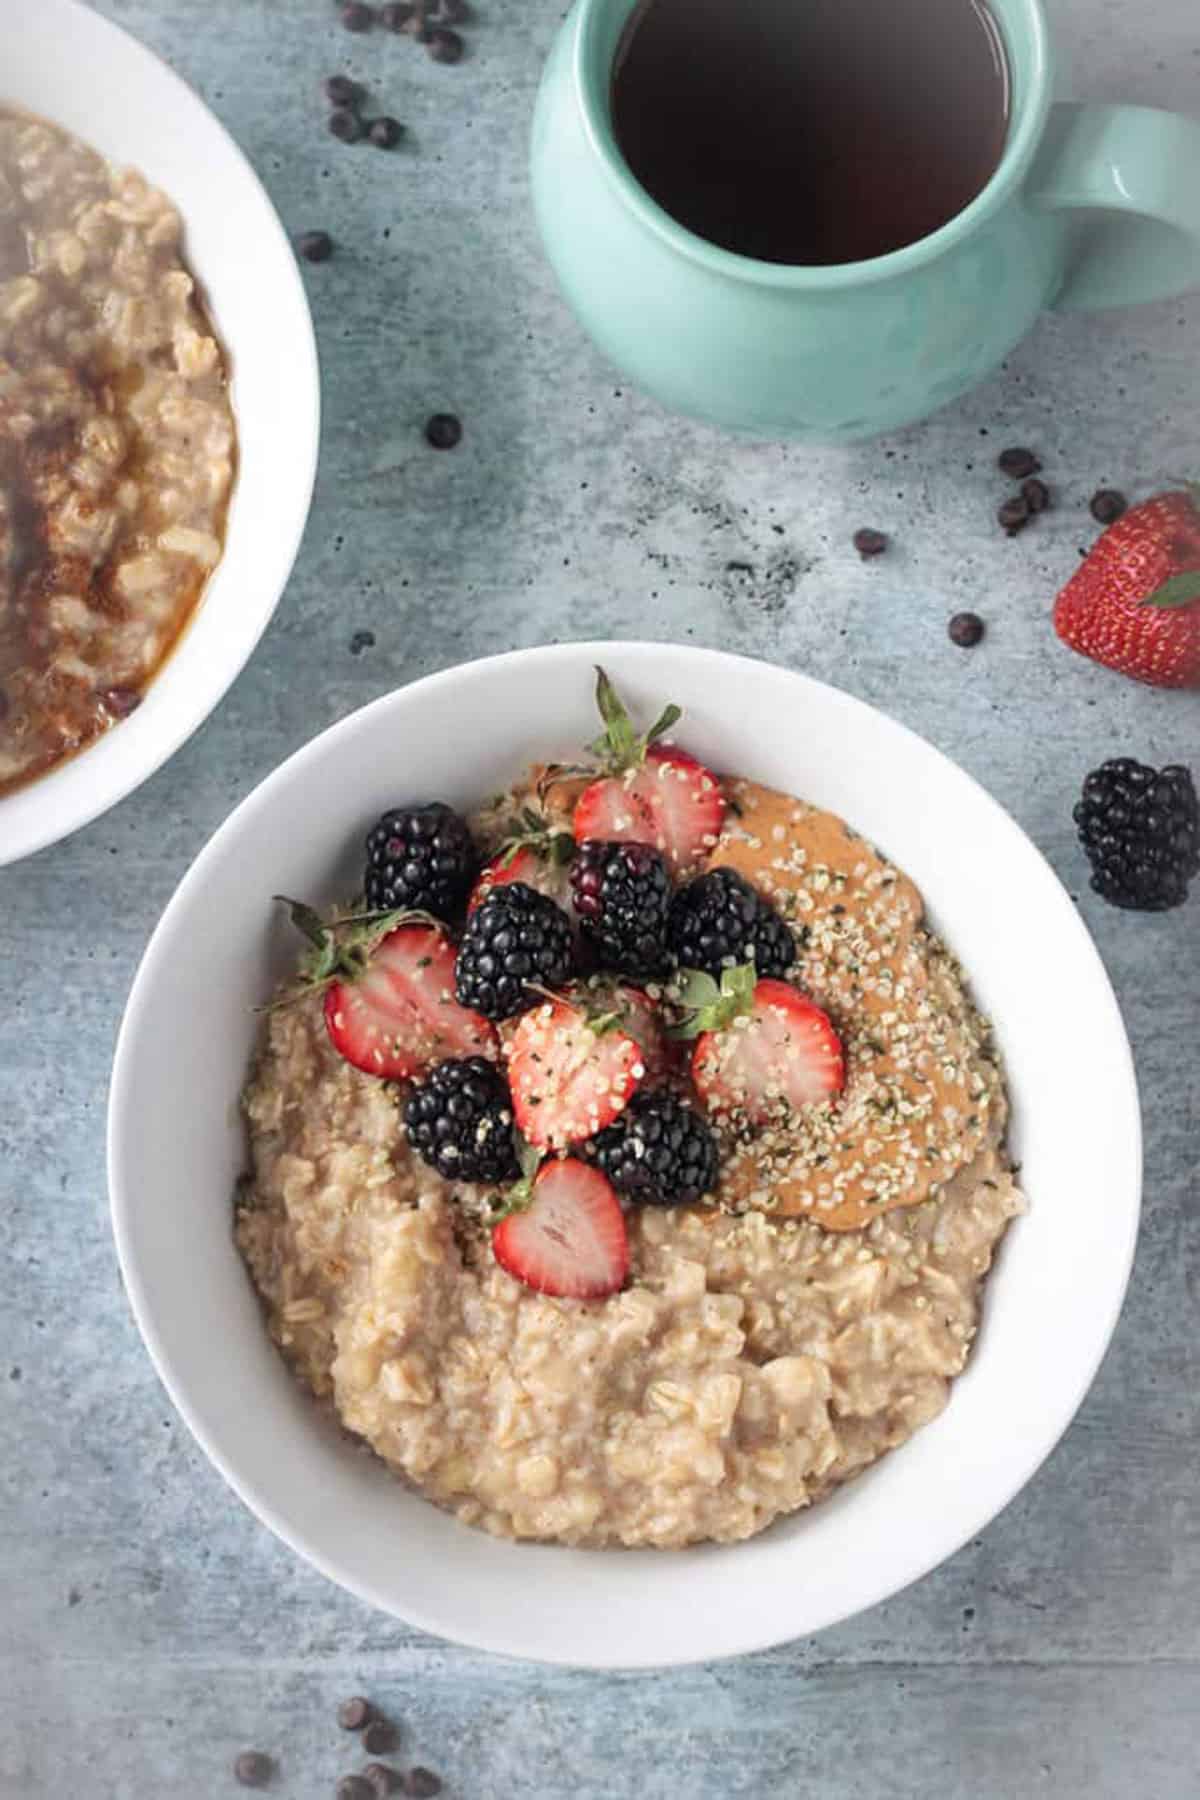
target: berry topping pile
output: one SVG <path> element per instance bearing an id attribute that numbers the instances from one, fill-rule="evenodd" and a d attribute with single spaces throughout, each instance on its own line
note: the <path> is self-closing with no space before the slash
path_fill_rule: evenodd
<path id="1" fill-rule="evenodd" d="M 600 769 L 552 766 L 537 791 L 539 810 L 525 807 L 483 869 L 468 823 L 443 802 L 390 809 L 368 835 L 363 883 L 366 908 L 324 921 L 300 902 L 285 903 L 310 944 L 297 983 L 279 1004 L 321 991 L 328 1038 L 341 1057 L 368 1076 L 413 1084 L 402 1100 L 404 1133 L 412 1150 L 450 1184 L 492 1188 L 491 1245 L 497 1265 L 539 1293 L 580 1300 L 603 1298 L 626 1282 L 630 1260 L 624 1206 L 692 1206 L 719 1190 L 722 1127 L 777 1129 L 795 1110 L 832 1101 L 844 1084 L 843 1050 L 827 1016 L 788 981 L 800 940 L 767 898 L 731 867 L 707 867 L 719 850 L 727 803 L 719 779 L 690 754 L 660 741 L 680 715 L 671 706 L 641 735 L 602 670 L 596 692 L 605 731 L 590 749 Z M 570 829 L 545 788 L 569 779 Z"/>
<path id="2" fill-rule="evenodd" d="M 1109 760 L 1087 777 L 1073 813 L 1081 842 L 1092 866 L 1092 888 L 1111 904 L 1130 910 L 1163 911 L 1180 905 L 1186 900 L 1190 881 L 1200 870 L 1200 808 L 1190 771 L 1176 764 L 1157 771 L 1128 757 Z"/>

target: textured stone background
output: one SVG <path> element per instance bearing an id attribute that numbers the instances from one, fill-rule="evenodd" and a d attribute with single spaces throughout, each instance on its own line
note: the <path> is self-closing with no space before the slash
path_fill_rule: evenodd
<path id="1" fill-rule="evenodd" d="M 588 347 L 558 300 L 533 238 L 525 178 L 526 127 L 538 69 L 561 12 L 556 0 L 480 1 L 469 62 L 438 68 L 404 39 L 346 36 L 321 0 L 105 0 L 103 9 L 151 43 L 193 82 L 250 153 L 291 231 L 326 224 L 339 239 L 337 260 L 306 272 L 324 365 L 325 435 L 315 506 L 296 572 L 258 655 L 219 711 L 166 769 L 108 818 L 0 878 L 6 1026 L 0 1077 L 0 1259 L 0 1794 L 220 1799 L 233 1752 L 251 1742 L 283 1753 L 289 1800 L 326 1797 L 341 1767 L 330 1708 L 343 1692 L 365 1688 L 409 1723 L 408 1751 L 443 1771 L 452 1800 L 530 1792 L 546 1800 L 778 1796 L 1193 1800 L 1200 1791 L 1197 1720 L 1200 1448 L 1199 903 L 1166 918 L 1120 916 L 1087 894 L 1069 810 L 1081 774 L 1112 752 L 1200 761 L 1196 699 L 1139 690 L 1056 649 L 1047 604 L 1090 532 L 1084 502 L 1101 480 L 1137 493 L 1200 466 L 1200 299 L 1099 318 L 1048 318 L 990 386 L 926 426 L 863 449 L 825 453 L 734 444 L 669 417 L 628 391 Z M 1136 1049 L 1147 1117 L 1147 1212 L 1129 1303 L 1102 1374 L 1058 1453 L 987 1534 L 912 1591 L 821 1637 L 737 1662 L 651 1677 L 554 1673 L 458 1650 L 370 1612 L 299 1563 L 238 1505 L 173 1416 L 141 1348 L 120 1288 L 106 1219 L 102 1114 L 113 1035 L 133 969 L 155 918 L 194 854 L 237 799 L 302 741 L 359 704 L 433 668 L 508 646 L 603 634 L 694 638 L 802 667 L 883 705 L 963 762 L 1016 814 L 1072 887 L 1115 980 Z M 1193 0 L 1062 0 L 1057 9 L 1081 93 L 1200 110 L 1200 18 Z M 340 146 L 324 135 L 318 80 L 344 66 L 411 126 L 411 147 L 392 156 Z M 1034 530 L 1010 544 L 993 527 L 995 451 L 1016 440 L 1039 447 L 1059 504 Z M 419 424 L 439 408 L 461 412 L 467 435 L 453 456 L 425 450 Z M 988 617 L 987 644 L 967 657 L 946 642 L 945 618 L 967 604 Z M 894 554 L 863 567 L 847 539 L 865 521 L 895 533 Z M 350 653 L 358 629 L 375 633 L 373 649 Z"/>

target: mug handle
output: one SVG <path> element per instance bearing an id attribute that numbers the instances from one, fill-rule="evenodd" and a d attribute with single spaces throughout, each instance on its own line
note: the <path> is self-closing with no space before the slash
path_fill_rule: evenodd
<path id="1" fill-rule="evenodd" d="M 1062 309 L 1092 310 L 1172 297 L 1200 283 L 1200 122 L 1163 110 L 1138 106 L 1059 102 L 1053 108 L 1027 185 L 1026 200 L 1034 210 L 1062 217 L 1068 229 L 1063 283 L 1051 304 Z"/>

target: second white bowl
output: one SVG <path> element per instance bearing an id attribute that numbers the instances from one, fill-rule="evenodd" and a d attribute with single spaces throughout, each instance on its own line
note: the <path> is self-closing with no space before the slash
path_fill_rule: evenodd
<path id="1" fill-rule="evenodd" d="M 174 201 L 185 223 L 185 255 L 206 292 L 216 329 L 230 357 L 239 461 L 223 555 L 190 625 L 136 712 L 79 755 L 30 785 L 0 799 L 0 866 L 68 835 L 109 808 L 155 771 L 213 710 L 256 646 L 286 584 L 306 521 L 316 467 L 319 426 L 319 376 L 310 312 L 291 246 L 259 179 L 224 128 L 178 76 L 130 35 L 74 0 L 39 0 L 36 6 L 0 8 L 0 100 L 32 111 L 73 133 L 116 164 L 135 167 Z"/>

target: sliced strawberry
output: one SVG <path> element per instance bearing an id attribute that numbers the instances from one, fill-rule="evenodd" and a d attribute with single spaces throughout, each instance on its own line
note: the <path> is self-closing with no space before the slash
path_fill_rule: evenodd
<path id="1" fill-rule="evenodd" d="M 725 972 L 719 1001 L 698 1014 L 700 1024 L 706 1024 L 705 1011 L 713 1018 L 713 1028 L 700 1030 L 693 1055 L 691 1072 L 697 1089 L 710 1111 L 733 1112 L 762 1124 L 788 1109 L 797 1110 L 824 1102 L 843 1089 L 845 1081 L 845 1062 L 841 1043 L 826 1013 L 790 984 L 774 979 L 753 980 L 752 964 L 745 969 Z"/>
<path id="2" fill-rule="evenodd" d="M 569 870 L 565 864 L 549 859 L 530 846 L 522 846 L 510 851 L 503 851 L 486 863 L 479 875 L 468 899 L 468 912 L 473 912 L 494 888 L 516 882 L 522 883 L 549 897 L 570 914 L 572 910 Z"/>
<path id="3" fill-rule="evenodd" d="M 647 1073 L 646 1061 L 635 1039 L 620 1028 L 612 1012 L 592 1017 L 581 1007 L 557 1000 L 542 1003 L 523 1015 L 505 1046 L 515 1119 L 528 1142 L 542 1149 L 560 1149 L 585 1140 L 615 1120 Z"/>
<path id="4" fill-rule="evenodd" d="M 657 741 L 681 716 L 679 707 L 670 704 L 646 733 L 638 734 L 611 682 L 602 669 L 597 669 L 596 701 L 606 729 L 590 748 L 601 760 L 606 772 L 586 787 L 576 803 L 572 826 L 577 843 L 590 839 L 640 842 L 652 845 L 666 857 L 676 876 L 691 870 L 713 849 L 722 828 L 726 806 L 717 778 L 689 753 Z"/>
<path id="5" fill-rule="evenodd" d="M 652 844 L 664 855 L 677 877 L 695 868 L 711 852 L 721 834 L 726 803 L 717 778 L 690 754 L 672 747 L 652 745 L 641 765 L 622 774 L 601 777 L 587 787 L 577 803 L 572 825 L 577 843 L 591 838 Z"/>
<path id="6" fill-rule="evenodd" d="M 629 1248 L 623 1212 L 613 1188 L 597 1168 L 574 1158 L 544 1162 L 533 1183 L 531 1203 L 525 1209 L 513 1212 L 493 1228 L 492 1243 L 496 1260 L 508 1273 L 539 1293 L 566 1298 L 599 1299 L 618 1291 L 629 1274 Z"/>
<path id="7" fill-rule="evenodd" d="M 497 1055 L 497 1035 L 488 1020 L 455 1000 L 455 948 L 446 934 L 432 925 L 403 924 L 382 937 L 367 953 L 361 972 L 350 979 L 336 979 L 326 989 L 324 1015 L 329 1037 L 340 1054 L 356 1068 L 373 1075 L 394 1079 L 408 1078 L 442 1059 Z"/>
<path id="8" fill-rule="evenodd" d="M 615 1014 L 620 1029 L 634 1040 L 642 1053 L 647 1079 L 656 1080 L 680 1065 L 680 1047 L 667 1036 L 666 1021 L 661 1007 L 641 988 L 610 975 L 596 974 L 583 983 L 571 984 L 565 996 L 589 1011 Z"/>

